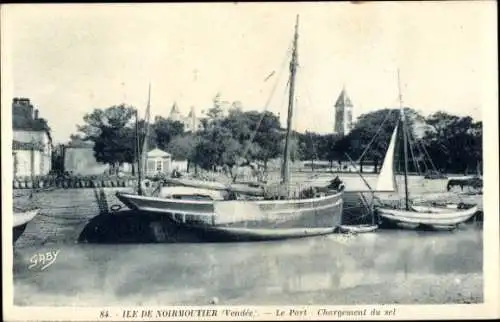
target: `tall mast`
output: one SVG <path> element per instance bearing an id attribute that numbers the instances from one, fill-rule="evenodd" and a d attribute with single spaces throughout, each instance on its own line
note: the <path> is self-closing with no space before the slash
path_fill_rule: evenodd
<path id="1" fill-rule="evenodd" d="M 399 68 L 397 73 L 398 79 L 398 91 L 399 95 L 400 113 L 402 125 L 402 132 L 404 144 L 404 173 L 405 195 L 405 206 L 406 210 L 409 210 L 409 203 L 408 180 L 408 162 L 407 139 L 407 132 L 406 123 L 403 106 L 402 99 L 400 80 Z"/>
<path id="2" fill-rule="evenodd" d="M 298 56 L 297 50 L 298 42 L 298 36 L 299 14 L 296 18 L 295 32 L 293 44 L 293 49 L 292 56 L 290 64 L 290 77 L 289 98 L 287 120 L 287 129 L 286 133 L 284 154 L 283 159 L 283 163 L 281 171 L 282 183 L 288 185 L 290 178 L 290 171 L 289 167 L 290 157 L 290 144 L 292 127 L 292 123 L 294 102 L 294 91 L 296 71 Z"/>
<path id="3" fill-rule="evenodd" d="M 139 195 L 143 195 L 141 184 L 142 179 L 141 176 L 142 171 L 141 166 L 140 142 L 139 133 L 138 116 L 138 112 L 139 111 L 135 110 L 135 153 L 137 166 L 138 184 L 137 190 Z"/>
<path id="4" fill-rule="evenodd" d="M 142 169 L 145 173 L 146 171 L 146 157 L 148 150 L 149 125 L 150 117 L 150 109 L 151 87 L 151 83 L 149 83 L 148 92 L 147 108 L 146 109 L 144 124 L 145 128 L 145 132 L 141 155 L 142 165 Z"/>

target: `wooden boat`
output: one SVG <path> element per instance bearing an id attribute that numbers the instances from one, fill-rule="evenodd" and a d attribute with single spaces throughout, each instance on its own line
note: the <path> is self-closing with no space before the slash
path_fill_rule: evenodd
<path id="1" fill-rule="evenodd" d="M 379 215 L 390 220 L 414 224 L 449 226 L 453 226 L 464 222 L 471 218 L 478 210 L 477 205 L 473 205 L 466 209 L 450 209 L 434 207 L 421 207 L 415 206 L 411 207 L 411 210 L 401 209 L 377 208 Z"/>
<path id="2" fill-rule="evenodd" d="M 374 224 L 363 224 L 361 225 L 340 225 L 339 227 L 339 231 L 345 233 L 352 233 L 356 234 L 359 233 L 365 233 L 372 232 L 378 229 L 378 225 Z"/>
<path id="3" fill-rule="evenodd" d="M 180 186 L 213 190 L 220 191 L 225 191 L 230 190 L 236 193 L 240 193 L 253 196 L 264 196 L 264 187 L 252 186 L 250 184 L 240 183 L 235 183 L 227 184 L 219 182 L 206 181 L 194 179 L 182 178 L 168 178 L 163 180 L 167 185 Z"/>
<path id="4" fill-rule="evenodd" d="M 395 223 L 430 226 L 454 226 L 465 222 L 475 215 L 478 209 L 477 205 L 465 205 L 461 207 L 456 206 L 444 207 L 420 205 L 410 205 L 410 200 L 408 188 L 408 154 L 407 150 L 408 142 L 407 136 L 408 134 L 401 96 L 400 93 L 400 117 L 394 129 L 391 139 L 379 176 L 377 190 L 386 191 L 393 191 L 397 192 L 397 188 L 394 168 L 395 166 L 394 160 L 396 141 L 401 135 L 403 139 L 404 157 L 404 179 L 405 195 L 403 201 L 405 207 L 389 207 L 383 204 L 375 206 L 376 213 L 381 219 Z"/>
<path id="5" fill-rule="evenodd" d="M 446 204 L 434 204 L 430 206 L 428 205 L 413 205 L 410 207 L 416 211 L 423 212 L 445 213 L 453 211 L 455 211 L 458 209 L 464 209 L 469 208 L 468 206 L 464 204 L 465 205 L 454 203 L 450 203 Z"/>
<path id="6" fill-rule="evenodd" d="M 174 225 L 179 229 L 194 231 L 200 231 L 219 236 L 219 241 L 236 240 L 263 240 L 293 238 L 333 233 L 340 224 L 343 207 L 343 190 L 324 189 L 307 197 L 302 197 L 298 194 L 293 195 L 290 180 L 290 170 L 292 118 L 295 99 L 294 95 L 295 77 L 297 65 L 298 19 L 297 15 L 290 68 L 289 93 L 287 127 L 281 175 L 281 181 L 272 200 L 237 200 L 238 191 L 234 185 L 228 186 L 210 182 L 209 187 L 200 185 L 199 181 L 194 183 L 189 189 L 185 189 L 188 181 L 176 181 L 180 185 L 184 185 L 184 190 L 172 190 L 163 196 L 143 196 L 139 188 L 139 194 L 117 192 L 116 197 L 132 210 L 156 214 L 165 217 L 165 225 Z M 227 190 L 229 196 L 223 197 L 223 190 Z M 245 186 L 245 192 L 251 187 Z"/>
<path id="7" fill-rule="evenodd" d="M 35 217 L 37 216 L 40 210 L 41 209 L 33 209 L 28 211 L 20 212 L 14 212 L 13 217 L 13 241 L 15 242 L 24 232 L 28 223 Z"/>

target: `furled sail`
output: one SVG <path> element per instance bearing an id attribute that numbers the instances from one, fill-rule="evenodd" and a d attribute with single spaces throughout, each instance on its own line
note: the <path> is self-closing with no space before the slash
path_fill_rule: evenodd
<path id="1" fill-rule="evenodd" d="M 393 192 L 397 191 L 397 186 L 394 174 L 394 163 L 395 149 L 398 130 L 398 126 L 397 124 L 393 132 L 389 146 L 387 150 L 381 170 L 379 174 L 376 191 Z"/>

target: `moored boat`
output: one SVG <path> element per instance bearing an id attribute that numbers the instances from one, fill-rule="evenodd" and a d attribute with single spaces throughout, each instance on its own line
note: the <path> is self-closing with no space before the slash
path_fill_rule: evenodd
<path id="1" fill-rule="evenodd" d="M 413 224 L 448 226 L 453 226 L 464 222 L 471 218 L 478 210 L 477 205 L 473 205 L 465 209 L 450 209 L 434 207 L 413 206 L 410 211 L 403 209 L 393 209 L 381 207 L 376 208 L 378 215 L 390 220 L 406 223 Z"/>
<path id="2" fill-rule="evenodd" d="M 237 239 L 248 239 L 257 240 L 290 238 L 333 233 L 340 223 L 343 203 L 342 192 L 338 192 L 313 198 L 284 200 L 258 200 L 254 201 L 242 200 L 224 200 L 215 196 L 213 191 L 207 191 L 203 192 L 198 189 L 194 191 L 189 191 L 184 194 L 180 193 L 173 198 L 139 196 L 134 194 L 117 193 L 117 197 L 130 209 L 148 213 L 162 214 L 177 226 L 187 229 L 200 229 L 227 235 L 232 235 Z"/>
<path id="3" fill-rule="evenodd" d="M 394 129 L 379 177 L 378 184 L 378 190 L 391 191 L 397 192 L 398 188 L 396 183 L 395 170 L 395 164 L 394 159 L 396 142 L 402 135 L 404 152 L 404 184 L 405 192 L 402 207 L 391 207 L 381 203 L 375 206 L 376 213 L 382 220 L 389 221 L 397 225 L 399 224 L 423 226 L 434 227 L 444 227 L 454 226 L 466 222 L 477 213 L 478 209 L 477 205 L 473 204 L 467 205 L 449 204 L 444 206 L 422 205 L 411 205 L 408 187 L 408 131 L 400 93 L 400 116 Z"/>
<path id="4" fill-rule="evenodd" d="M 224 191 L 230 190 L 236 193 L 240 193 L 253 196 L 261 196 L 265 193 L 263 187 L 256 186 L 252 186 L 248 184 L 242 183 L 235 183 L 227 184 L 219 182 L 206 181 L 194 179 L 182 178 L 168 178 L 163 180 L 166 184 L 170 185 L 197 188 Z"/>
<path id="5" fill-rule="evenodd" d="M 288 113 L 281 177 L 281 182 L 276 186 L 252 187 L 247 184 L 226 184 L 185 179 L 167 179 L 168 183 L 175 185 L 156 196 L 144 196 L 138 188 L 138 194 L 117 192 L 116 197 L 129 208 L 144 213 L 152 213 L 163 216 L 167 225 L 190 231 L 199 231 L 212 235 L 220 236 L 220 241 L 233 240 L 262 240 L 294 238 L 333 233 L 341 223 L 343 204 L 343 189 L 336 189 L 332 186 L 313 188 L 297 191 L 291 186 L 290 179 L 291 141 L 293 108 L 295 103 L 294 90 L 297 64 L 298 20 L 297 15 L 290 67 Z M 261 200 L 240 199 L 240 195 L 253 196 Z"/>
<path id="6" fill-rule="evenodd" d="M 339 231 L 345 233 L 355 233 L 353 234 L 361 233 L 365 233 L 372 232 L 378 229 L 378 225 L 374 224 L 362 224 L 360 225 L 340 225 L 339 227 Z"/>

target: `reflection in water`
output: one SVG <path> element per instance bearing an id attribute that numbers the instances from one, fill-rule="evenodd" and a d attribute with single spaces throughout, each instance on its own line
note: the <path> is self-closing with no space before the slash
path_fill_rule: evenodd
<path id="1" fill-rule="evenodd" d="M 453 275 L 453 279 L 478 275 L 482 285 L 482 232 L 477 230 L 468 230 L 451 233 L 425 235 L 409 232 L 382 232 L 375 234 L 360 235 L 346 241 L 335 235 L 277 242 L 210 244 L 81 245 L 63 245 L 56 263 L 44 272 L 29 271 L 26 265 L 34 248 L 17 249 L 15 261 L 18 267 L 24 267 L 15 272 L 15 302 L 21 305 L 68 305 L 68 301 L 75 305 L 90 305 L 99 303 L 139 305 L 144 304 L 208 304 L 213 297 L 219 298 L 222 304 L 321 303 L 330 304 L 365 302 L 370 303 L 394 302 L 399 299 L 383 298 L 389 294 L 379 293 L 391 286 L 399 290 L 418 278 L 418 285 L 431 289 L 431 285 L 436 285 Z M 482 297 L 482 286 L 479 284 L 476 297 Z"/>

